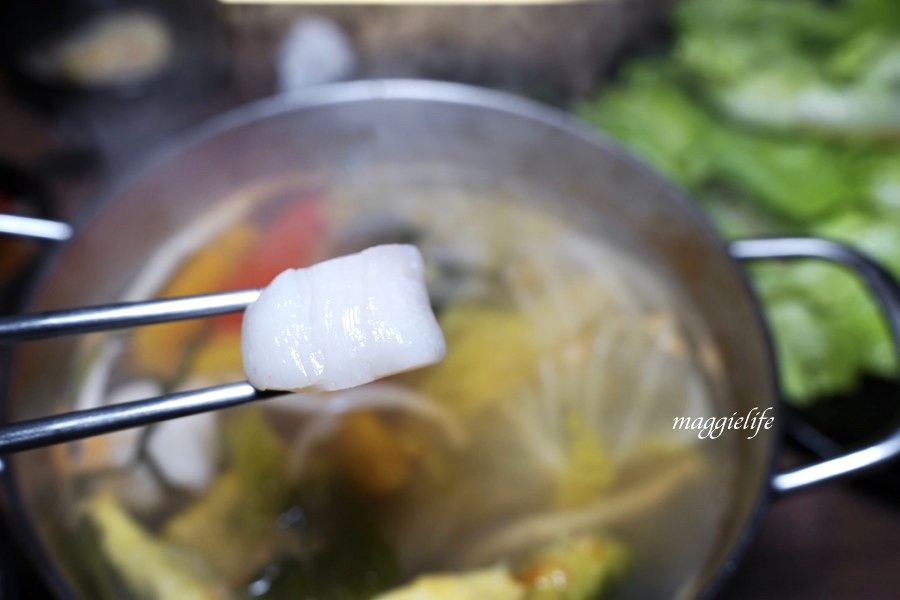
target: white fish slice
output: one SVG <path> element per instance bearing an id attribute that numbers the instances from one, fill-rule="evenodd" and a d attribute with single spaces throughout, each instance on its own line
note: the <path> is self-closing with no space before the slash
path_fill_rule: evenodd
<path id="1" fill-rule="evenodd" d="M 280 274 L 246 310 L 242 330 L 242 359 L 247 380 L 257 389 L 330 391 L 354 387 L 396 373 L 436 363 L 444 357 L 446 349 L 443 335 L 430 306 L 424 279 L 425 269 L 422 255 L 415 246 L 395 244 L 372 247 L 358 253 L 326 261 L 304 269 L 291 269 Z"/>

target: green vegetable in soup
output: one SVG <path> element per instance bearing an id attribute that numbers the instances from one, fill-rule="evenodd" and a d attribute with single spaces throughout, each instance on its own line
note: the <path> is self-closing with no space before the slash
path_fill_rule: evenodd
<path id="1" fill-rule="evenodd" d="M 495 567 L 477 571 L 458 574 L 443 574 L 422 576 L 409 584 L 376 597 L 376 600 L 462 600 L 480 598 L 495 600 L 523 600 L 527 597 L 524 586 L 514 580 L 505 568 Z"/>
<path id="2" fill-rule="evenodd" d="M 516 568 L 516 578 L 528 586 L 527 600 L 605 600 L 615 597 L 623 582 L 628 571 L 630 560 L 628 551 L 620 543 L 591 536 L 584 536 L 561 541 L 534 553 Z"/>
<path id="3" fill-rule="evenodd" d="M 408 380 L 423 394 L 441 402 L 455 412 L 474 414 L 499 402 L 504 402 L 528 384 L 538 360 L 539 348 L 526 316 L 517 310 L 485 304 L 453 305 L 440 315 L 440 324 L 448 344 L 447 357 L 440 363 L 411 374 Z M 490 364 L 490 370 L 482 367 L 486 364 Z"/>
<path id="4" fill-rule="evenodd" d="M 468 600 L 474 598 L 488 598 L 496 600 L 608 600 L 615 597 L 628 571 L 630 560 L 628 551 L 618 542 L 592 536 L 581 536 L 558 541 L 534 552 L 511 569 L 501 566 L 458 573 L 448 573 L 423 576 L 406 585 L 378 596 L 375 600 Z"/>
<path id="5" fill-rule="evenodd" d="M 342 500 L 336 495 L 329 498 L 334 505 L 331 509 L 321 507 L 319 512 L 334 511 L 339 517 L 329 521 L 329 529 L 310 536 L 308 532 L 299 531 L 293 545 L 285 545 L 284 549 L 252 578 L 247 588 L 251 596 L 275 600 L 301 598 L 314 598 L 318 600 L 354 600 L 370 597 L 396 584 L 400 579 L 400 572 L 392 549 L 384 538 L 364 515 L 365 508 L 361 506 L 342 504 Z M 302 501 L 292 509 L 298 518 L 304 509 Z M 321 516 L 314 511 L 301 517 L 307 519 L 314 519 Z M 299 546 L 300 538 L 306 538 Z M 301 529 L 308 525 L 300 524 Z"/>
<path id="6" fill-rule="evenodd" d="M 222 577 L 233 583 L 241 583 L 269 559 L 277 544 L 275 522 L 279 514 L 289 506 L 289 487 L 284 472 L 285 444 L 274 432 L 259 409 L 248 408 L 223 416 L 223 433 L 231 466 L 216 479 L 201 497 L 168 520 L 162 530 L 162 537 L 169 542 L 191 550 L 211 564 Z"/>
<path id="7" fill-rule="evenodd" d="M 90 524 L 96 529 L 100 545 L 108 563 L 130 590 L 141 597 L 162 599 L 175 598 L 186 600 L 224 600 L 228 595 L 222 581 L 214 571 L 194 555 L 155 537 L 131 518 L 110 493 L 102 492 L 85 502 L 84 513 Z"/>

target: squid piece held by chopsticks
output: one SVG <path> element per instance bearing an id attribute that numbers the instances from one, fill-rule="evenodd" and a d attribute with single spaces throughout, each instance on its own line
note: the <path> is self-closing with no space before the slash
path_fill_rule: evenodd
<path id="1" fill-rule="evenodd" d="M 371 247 L 359 253 L 325 261 L 303 269 L 290 269 L 278 275 L 246 311 L 242 328 L 242 361 L 248 381 L 259 389 L 331 391 L 353 387 L 397 373 L 426 366 L 442 360 L 446 351 L 444 338 L 430 305 L 424 278 L 424 258 L 415 246 L 398 244 Z"/>

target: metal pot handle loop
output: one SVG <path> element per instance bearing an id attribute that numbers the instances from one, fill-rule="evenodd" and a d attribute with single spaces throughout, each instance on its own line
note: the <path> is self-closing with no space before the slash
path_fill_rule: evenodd
<path id="1" fill-rule="evenodd" d="M 896 352 L 900 357 L 900 283 L 880 264 L 864 254 L 846 245 L 822 238 L 799 237 L 795 238 L 768 238 L 746 239 L 733 242 L 728 247 L 732 257 L 744 261 L 767 259 L 785 259 L 808 258 L 827 260 L 848 267 L 857 273 L 873 295 L 883 312 L 893 339 Z M 870 444 L 838 456 L 776 474 L 771 484 L 775 493 L 784 493 L 793 491 L 841 476 L 859 472 L 884 463 L 900 455 L 900 426 L 895 431 Z"/>
<path id="2" fill-rule="evenodd" d="M 40 218 L 6 214 L 0 214 L 0 235 L 8 235 L 54 241 L 67 241 L 73 234 L 73 228 L 66 223 Z"/>

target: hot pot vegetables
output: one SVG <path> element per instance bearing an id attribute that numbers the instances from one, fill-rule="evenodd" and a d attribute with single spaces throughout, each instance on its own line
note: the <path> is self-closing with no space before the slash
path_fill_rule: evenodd
<path id="1" fill-rule="evenodd" d="M 714 555 L 715 538 L 729 508 L 735 450 L 729 437 L 700 441 L 694 432 L 672 429 L 673 417 L 711 417 L 722 413 L 723 376 L 715 346 L 675 284 L 650 256 L 638 253 L 623 234 L 565 211 L 539 190 L 435 178 L 410 186 L 363 186 L 332 191 L 296 178 L 219 204 L 213 212 L 164 243 L 139 272 L 125 296 L 183 294 L 267 285 L 281 270 L 308 266 L 383 244 L 403 273 L 424 277 L 419 309 L 366 287 L 382 267 L 350 268 L 334 281 L 363 317 L 396 311 L 405 327 L 394 341 L 422 330 L 422 314 L 436 319 L 446 343 L 446 356 L 436 364 L 394 375 L 396 365 L 410 361 L 376 339 L 365 342 L 373 370 L 345 390 L 328 378 L 279 380 L 275 386 L 302 390 L 247 407 L 181 419 L 54 448 L 54 465 L 68 484 L 57 502 L 66 515 L 58 551 L 86 595 L 96 598 L 608 598 L 676 597 L 693 593 L 696 573 Z M 262 354 L 241 355 L 241 318 L 233 316 L 155 326 L 85 339 L 75 366 L 81 407 L 242 379 L 245 362 L 251 379 L 263 386 L 280 359 Z M 309 312 L 308 354 L 318 353 L 315 329 L 329 318 Z M 443 351 L 433 334 L 425 340 L 422 364 L 435 362 Z M 305 286 L 290 273 L 270 288 Z M 335 350 L 332 356 L 349 356 L 353 344 Z M 360 264 L 377 260 L 363 252 Z M 257 318 L 251 309 L 244 327 Z"/>

